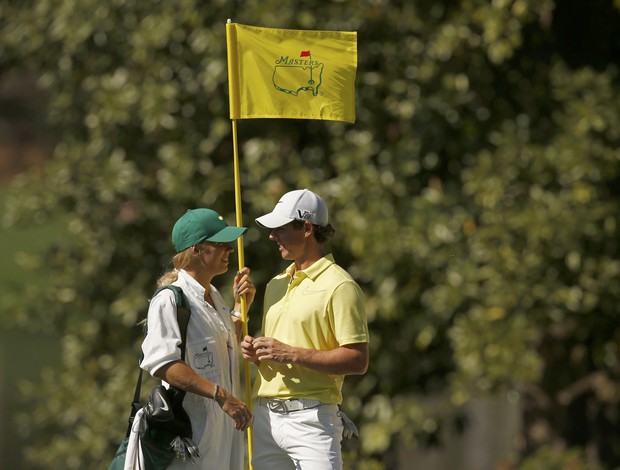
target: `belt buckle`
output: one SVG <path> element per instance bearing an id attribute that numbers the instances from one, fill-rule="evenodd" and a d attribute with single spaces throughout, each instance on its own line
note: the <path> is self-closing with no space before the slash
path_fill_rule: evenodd
<path id="1" fill-rule="evenodd" d="M 269 410 L 275 413 L 286 414 L 289 412 L 287 405 L 285 400 L 275 399 L 266 399 Z"/>

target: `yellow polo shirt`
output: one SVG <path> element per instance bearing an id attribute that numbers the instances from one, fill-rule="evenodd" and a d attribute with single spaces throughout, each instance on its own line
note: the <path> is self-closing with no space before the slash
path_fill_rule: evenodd
<path id="1" fill-rule="evenodd" d="M 297 271 L 291 280 L 294 264 L 272 279 L 267 285 L 264 303 L 263 326 L 263 336 L 273 338 L 292 346 L 320 350 L 330 350 L 348 344 L 369 342 L 364 293 L 349 274 L 335 263 L 332 255 L 327 255 L 302 271 Z M 317 399 L 326 404 L 339 404 L 342 400 L 341 392 L 344 376 L 324 374 L 298 365 L 278 363 L 274 361 L 267 361 L 260 364 L 254 388 L 254 396 L 286 399 L 295 398 L 306 398 Z"/>

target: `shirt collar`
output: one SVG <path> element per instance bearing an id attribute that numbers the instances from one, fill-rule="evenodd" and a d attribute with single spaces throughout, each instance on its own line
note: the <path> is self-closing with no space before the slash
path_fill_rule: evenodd
<path id="1" fill-rule="evenodd" d="M 291 264 L 286 270 L 287 275 L 292 278 L 294 272 L 298 276 L 303 276 L 311 279 L 314 281 L 318 276 L 332 265 L 335 264 L 335 261 L 332 254 L 328 254 L 315 262 L 310 266 L 303 270 L 295 272 L 295 263 Z"/>
<path id="2" fill-rule="evenodd" d="M 183 269 L 178 270 L 179 279 L 186 285 L 187 285 L 193 295 L 198 298 L 204 300 L 204 297 L 206 289 L 188 273 Z"/>

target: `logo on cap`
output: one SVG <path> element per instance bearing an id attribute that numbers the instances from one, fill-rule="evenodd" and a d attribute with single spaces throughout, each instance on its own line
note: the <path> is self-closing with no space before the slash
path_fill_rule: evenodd
<path id="1" fill-rule="evenodd" d="M 303 220 L 311 220 L 313 215 L 311 211 L 305 210 L 297 209 L 298 217 L 298 219 Z"/>

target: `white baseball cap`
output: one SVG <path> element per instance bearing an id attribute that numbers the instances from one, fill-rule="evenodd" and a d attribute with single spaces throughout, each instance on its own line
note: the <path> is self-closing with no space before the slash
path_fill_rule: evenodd
<path id="1" fill-rule="evenodd" d="M 256 223 L 262 227 L 271 228 L 276 228 L 287 224 L 295 220 L 309 221 L 313 224 L 325 227 L 328 223 L 328 209 L 323 199 L 313 192 L 307 189 L 290 191 L 282 196 L 279 201 L 271 212 L 255 219 Z"/>

